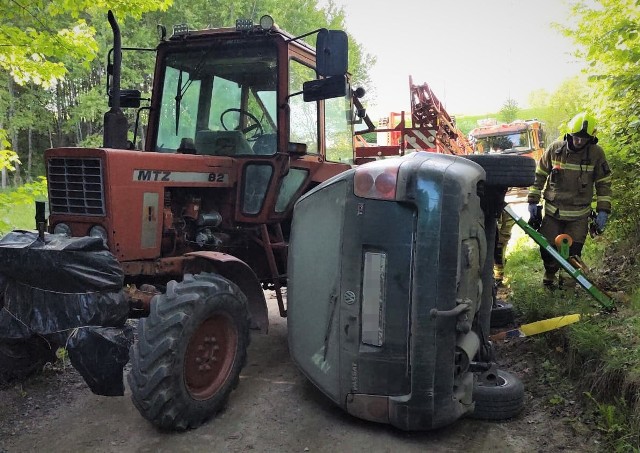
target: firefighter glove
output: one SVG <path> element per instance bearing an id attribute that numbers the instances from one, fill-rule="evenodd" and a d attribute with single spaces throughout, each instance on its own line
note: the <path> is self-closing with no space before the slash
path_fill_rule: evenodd
<path id="1" fill-rule="evenodd" d="M 530 222 L 534 220 L 538 220 L 538 207 L 536 203 L 529 203 L 528 206 L 529 216 L 530 214 L 529 220 Z"/>
<path id="2" fill-rule="evenodd" d="M 529 218 L 528 223 L 531 227 L 537 231 L 540 229 L 542 221 L 542 206 L 538 205 L 535 203 L 530 203 L 528 206 L 528 210 L 530 215 Z"/>
<path id="3" fill-rule="evenodd" d="M 603 231 L 605 228 L 608 218 L 608 213 L 604 211 L 600 210 L 597 214 L 595 221 L 597 227 L 599 231 Z"/>

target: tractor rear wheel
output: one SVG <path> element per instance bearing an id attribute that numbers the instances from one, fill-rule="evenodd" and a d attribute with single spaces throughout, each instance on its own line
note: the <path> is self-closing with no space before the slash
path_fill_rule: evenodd
<path id="1" fill-rule="evenodd" d="M 128 376 L 133 402 L 142 415 L 159 428 L 170 430 L 183 430 L 197 427 L 223 409 L 231 392 L 238 384 L 240 372 L 246 361 L 246 352 L 249 342 L 249 317 L 246 297 L 236 285 L 218 275 L 205 273 L 196 275 L 187 274 L 182 282 L 169 281 L 166 294 L 156 296 L 152 301 L 149 318 L 140 320 L 138 327 L 138 341 L 131 347 L 132 370 Z"/>

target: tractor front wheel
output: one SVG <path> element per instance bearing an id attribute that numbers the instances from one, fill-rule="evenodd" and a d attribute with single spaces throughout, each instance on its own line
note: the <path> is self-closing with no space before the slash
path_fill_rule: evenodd
<path id="1" fill-rule="evenodd" d="M 153 298 L 149 317 L 140 321 L 138 327 L 138 340 L 131 348 L 132 369 L 129 378 L 133 403 L 144 417 L 161 429 L 180 430 L 197 427 L 223 409 L 230 393 L 238 384 L 240 372 L 246 362 L 246 352 L 249 342 L 249 319 L 246 297 L 236 285 L 216 274 L 186 275 L 181 283 L 173 281 L 168 284 L 166 293 Z"/>

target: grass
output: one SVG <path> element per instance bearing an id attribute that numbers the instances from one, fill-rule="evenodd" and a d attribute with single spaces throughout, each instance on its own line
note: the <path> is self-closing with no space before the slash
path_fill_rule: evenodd
<path id="1" fill-rule="evenodd" d="M 561 290 L 550 291 L 542 287 L 543 266 L 538 246 L 516 226 L 507 250 L 507 260 L 505 266 L 505 282 L 510 288 L 511 300 L 517 312 L 520 322 L 525 323 L 572 313 L 579 313 L 585 316 L 583 321 L 543 335 L 535 340 L 545 342 L 547 351 L 556 351 L 551 356 L 561 364 L 558 368 L 571 377 L 593 403 L 598 422 L 598 427 L 607 441 L 607 450 L 619 452 L 640 451 L 640 292 L 630 286 L 622 294 L 616 292 L 617 300 L 617 310 L 612 313 L 603 312 L 597 301 L 581 288 L 574 292 Z M 582 260 L 588 264 L 597 262 L 598 269 L 594 269 L 593 281 L 597 283 L 608 273 L 616 276 L 617 268 L 608 268 L 610 261 L 605 255 L 611 255 L 607 236 L 587 241 Z"/>
<path id="2" fill-rule="evenodd" d="M 0 235 L 5 234 L 13 229 L 35 229 L 35 200 L 46 200 L 47 192 L 46 180 L 42 177 L 36 181 L 22 186 L 18 188 L 0 189 Z"/>
<path id="3" fill-rule="evenodd" d="M 33 202 L 31 203 L 17 204 L 0 208 L 0 218 L 8 227 L 7 231 L 1 231 L 0 234 L 4 234 L 13 229 L 35 229 L 35 206 Z"/>

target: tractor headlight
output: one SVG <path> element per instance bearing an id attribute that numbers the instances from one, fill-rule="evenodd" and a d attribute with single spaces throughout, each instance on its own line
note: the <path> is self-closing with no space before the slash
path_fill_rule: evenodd
<path id="1" fill-rule="evenodd" d="M 237 19 L 236 22 L 236 30 L 239 31 L 249 31 L 253 29 L 253 23 L 251 19 Z"/>
<path id="2" fill-rule="evenodd" d="M 97 225 L 91 228 L 89 232 L 89 236 L 98 238 L 102 239 L 104 245 L 108 250 L 107 233 L 107 232 L 104 227 Z"/>
<path id="3" fill-rule="evenodd" d="M 259 23 L 260 27 L 264 30 L 270 30 L 274 25 L 274 20 L 271 16 L 267 15 L 263 15 L 260 19 Z"/>
<path id="4" fill-rule="evenodd" d="M 60 223 L 55 225 L 54 230 L 53 229 L 54 234 L 58 234 L 63 235 L 67 237 L 71 237 L 72 236 L 72 232 L 70 226 L 64 223 Z"/>

